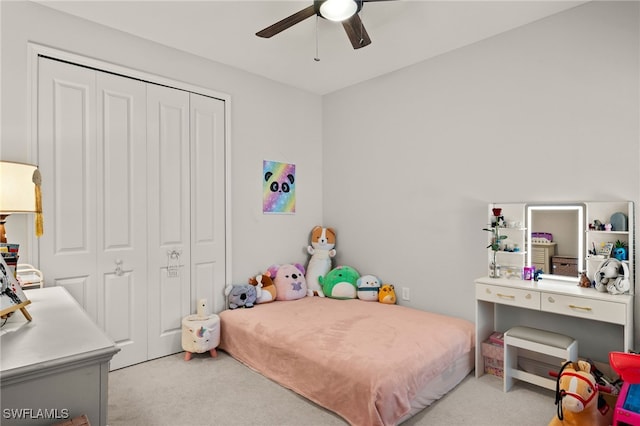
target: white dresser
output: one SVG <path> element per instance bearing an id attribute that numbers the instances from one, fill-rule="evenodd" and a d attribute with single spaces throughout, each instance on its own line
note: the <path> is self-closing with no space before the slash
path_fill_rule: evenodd
<path id="1" fill-rule="evenodd" d="M 532 281 L 508 279 L 497 279 L 485 277 L 475 280 L 476 304 L 476 376 L 484 375 L 484 361 L 481 351 L 481 343 L 486 340 L 495 329 L 497 312 L 496 305 L 508 305 L 513 307 L 533 310 L 621 325 L 623 334 L 623 348 L 611 348 L 617 350 L 627 351 L 633 348 L 633 295 L 616 295 L 598 292 L 592 288 L 581 288 L 574 283 L 558 282 L 546 279 L 538 282 Z"/>
<path id="2" fill-rule="evenodd" d="M 0 344 L 0 358 L 1 424 L 6 425 L 48 425 L 86 414 L 92 426 L 107 425 L 107 406 L 109 361 L 118 350 L 114 343 L 90 318 L 71 295 L 62 286 L 24 291 L 32 303 L 26 307 L 33 318 L 29 323 L 20 312 L 16 312 L 1 329 Z"/>

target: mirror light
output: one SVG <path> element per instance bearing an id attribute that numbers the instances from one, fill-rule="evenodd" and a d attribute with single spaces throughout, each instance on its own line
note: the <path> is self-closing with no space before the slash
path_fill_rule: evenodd
<path id="1" fill-rule="evenodd" d="M 327 0 L 320 5 L 320 12 L 321 16 L 329 20 L 339 22 L 347 19 L 354 15 L 357 11 L 357 3 L 353 0 Z"/>
<path id="2" fill-rule="evenodd" d="M 538 210 L 548 211 L 559 210 L 569 210 L 576 211 L 578 216 L 578 225 L 577 229 L 578 241 L 578 272 L 582 272 L 584 269 L 584 225 L 584 209 L 583 205 L 527 205 L 527 212 L 528 239 L 527 244 L 527 265 L 532 265 L 532 250 L 531 227 L 533 211 Z M 544 274 L 543 276 L 559 280 L 576 281 L 579 279 L 572 277 L 566 277 L 555 275 Z"/>

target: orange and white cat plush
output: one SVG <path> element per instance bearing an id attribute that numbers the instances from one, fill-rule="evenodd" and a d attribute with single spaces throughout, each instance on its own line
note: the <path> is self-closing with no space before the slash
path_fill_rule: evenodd
<path id="1" fill-rule="evenodd" d="M 260 274 L 249 278 L 248 283 L 256 287 L 257 292 L 257 296 L 256 303 L 258 304 L 271 302 L 276 299 L 276 288 L 274 283 L 270 276 L 268 274 Z"/>

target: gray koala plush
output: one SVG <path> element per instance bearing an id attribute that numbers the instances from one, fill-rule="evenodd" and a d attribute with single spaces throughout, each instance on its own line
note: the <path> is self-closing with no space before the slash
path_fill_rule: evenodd
<path id="1" fill-rule="evenodd" d="M 246 308 L 252 308 L 256 302 L 257 296 L 256 286 L 248 284 L 237 284 L 228 286 L 225 290 L 225 295 L 228 297 L 229 309 Z"/>

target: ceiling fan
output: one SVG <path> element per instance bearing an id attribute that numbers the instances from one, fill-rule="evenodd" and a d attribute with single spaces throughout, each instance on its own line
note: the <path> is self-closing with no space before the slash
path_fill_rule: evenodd
<path id="1" fill-rule="evenodd" d="M 386 0 L 314 0 L 313 4 L 295 13 L 256 33 L 257 37 L 269 38 L 314 15 L 337 22 L 341 22 L 350 41 L 354 49 L 358 49 L 371 44 L 371 40 L 358 14 L 361 10 L 364 2 L 384 1 Z"/>

